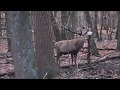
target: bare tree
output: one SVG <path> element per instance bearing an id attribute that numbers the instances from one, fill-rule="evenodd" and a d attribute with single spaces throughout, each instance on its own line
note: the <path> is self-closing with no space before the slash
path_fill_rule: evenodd
<path id="1" fill-rule="evenodd" d="M 10 32 L 11 46 L 11 50 L 14 61 L 15 78 L 18 79 L 33 79 L 38 78 L 37 68 L 35 56 L 34 51 L 34 47 L 33 43 L 32 32 L 30 24 L 30 20 L 29 18 L 30 14 L 29 11 L 8 11 L 7 14 L 8 28 Z"/>
<path id="2" fill-rule="evenodd" d="M 61 11 L 61 24 L 62 22 L 61 30 L 61 36 L 62 40 L 66 40 L 67 38 L 66 33 L 66 31 L 63 27 L 62 29 L 63 26 L 67 26 L 68 20 L 68 13 L 70 12 L 66 11 Z"/>
<path id="3" fill-rule="evenodd" d="M 34 28 L 35 40 L 35 48 L 36 56 L 35 56 L 37 60 L 37 64 L 38 68 L 39 78 L 43 78 L 43 77 L 47 72 L 47 78 L 53 78 L 56 74 L 58 70 L 57 65 L 55 62 L 53 47 L 53 43 L 52 40 L 53 40 L 51 32 L 50 18 L 49 14 L 51 13 L 48 11 L 35 11 L 37 12 L 33 12 L 35 13 L 34 20 L 35 24 Z"/>
<path id="4" fill-rule="evenodd" d="M 2 20 L 1 16 L 2 12 L 0 10 L 0 38 L 2 35 L 1 24 L 1 20 Z"/>
<path id="5" fill-rule="evenodd" d="M 59 27 L 57 25 L 55 18 L 55 16 L 54 16 L 52 11 L 50 11 L 50 13 L 51 19 L 50 17 L 51 21 L 52 29 L 53 30 L 56 41 L 60 41 L 61 40 Z"/>
<path id="6" fill-rule="evenodd" d="M 119 34 L 118 33 L 118 23 L 114 28 L 114 29 L 117 28 L 116 35 L 115 34 L 115 39 L 118 39 Z M 117 16 L 119 22 L 119 15 L 117 11 Z"/>
<path id="7" fill-rule="evenodd" d="M 94 22 L 95 26 L 94 24 L 95 34 L 96 38 L 97 36 L 97 41 L 100 41 L 99 36 L 98 29 L 97 28 L 97 24 L 98 12 L 96 10 L 94 13 L 95 18 L 94 19 L 95 24 Z"/>
<path id="8" fill-rule="evenodd" d="M 117 30 L 118 28 L 117 32 L 118 30 L 118 36 L 117 39 L 118 37 L 117 42 L 117 50 L 120 51 L 120 11 L 118 11 L 118 25 Z"/>
<path id="9" fill-rule="evenodd" d="M 101 20 L 101 24 L 100 35 L 99 34 L 100 38 L 101 42 L 102 40 L 102 34 L 103 22 L 103 11 L 101 11 L 101 17 L 99 18 L 101 18 L 100 22 Z"/>
<path id="10" fill-rule="evenodd" d="M 93 37 L 92 35 L 91 42 L 91 54 L 95 56 L 99 56 L 100 55 L 97 49 L 97 47 L 93 38 Z M 86 17 L 87 22 L 89 26 L 90 27 L 92 32 L 94 33 L 93 29 L 94 29 L 92 25 L 91 20 L 89 13 L 89 11 L 84 11 L 84 13 Z"/>
<path id="11" fill-rule="evenodd" d="M 7 17 L 7 11 L 3 12 L 5 13 L 5 21 L 6 23 L 5 24 L 7 35 L 8 47 L 8 52 L 11 52 L 11 43 L 9 35 L 10 34 L 7 24 L 7 20 L 6 15 Z"/>
<path id="12" fill-rule="evenodd" d="M 77 27 L 77 22 L 78 24 L 77 17 L 77 11 L 69 11 L 70 14 L 68 14 L 69 19 L 68 17 L 68 24 L 67 22 L 68 26 L 69 27 L 70 27 L 72 31 L 76 31 Z M 68 34 L 67 37 L 68 35 L 68 39 L 73 39 L 74 38 L 74 34 L 70 32 L 66 33 Z"/>

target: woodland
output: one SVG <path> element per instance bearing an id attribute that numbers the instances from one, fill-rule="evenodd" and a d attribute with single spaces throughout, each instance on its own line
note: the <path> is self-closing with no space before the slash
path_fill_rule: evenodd
<path id="1" fill-rule="evenodd" d="M 120 11 L 0 11 L 0 79 L 120 79 Z"/>

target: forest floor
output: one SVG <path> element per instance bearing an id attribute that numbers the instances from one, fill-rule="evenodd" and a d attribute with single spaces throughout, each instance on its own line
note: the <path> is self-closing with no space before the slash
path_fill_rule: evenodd
<path id="1" fill-rule="evenodd" d="M 59 75 L 54 79 L 112 79 L 119 78 L 120 80 L 120 58 L 115 58 L 117 59 L 110 59 L 103 62 L 100 62 L 94 65 L 90 65 L 92 66 L 89 68 L 84 67 L 76 69 L 76 68 L 71 66 L 71 67 L 64 69 L 61 70 L 64 71 L 59 74 L 61 75 Z M 14 74 L 14 68 L 13 64 L 14 62 L 13 58 L 12 58 L 10 53 L 8 53 L 7 52 L 7 41 L 5 40 L 0 40 L 0 79 L 14 79 L 15 75 Z M 120 55 L 120 53 L 115 50 L 99 50 L 100 56 L 100 57 L 91 56 L 91 62 L 100 61 L 100 59 L 105 57 L 108 56 L 116 56 Z M 98 48 L 111 48 L 116 49 L 117 44 L 117 40 L 103 40 L 105 41 L 97 42 L 96 41 L 97 47 Z M 82 64 L 88 63 L 87 62 L 87 58 L 86 60 L 87 53 L 81 52 L 79 52 L 78 55 L 77 59 L 77 63 Z M 61 67 L 63 66 L 70 65 L 71 57 L 67 55 L 63 55 L 60 59 L 61 59 Z M 86 45 L 88 44 L 84 44 L 84 47 L 88 46 Z M 2 53 L 6 53 L 8 54 L 4 54 Z"/>
<path id="2" fill-rule="evenodd" d="M 120 79 L 120 57 L 119 58 L 104 60 L 104 59 L 108 59 L 106 57 L 120 56 L 120 53 L 115 50 L 99 50 L 100 57 L 91 56 L 91 62 L 101 61 L 103 59 L 104 61 L 105 62 L 100 62 L 92 65 L 90 66 L 84 66 L 87 62 L 87 53 L 79 52 L 78 55 L 77 59 L 77 63 L 82 65 L 83 63 L 83 67 L 77 68 L 71 66 L 68 68 L 64 68 L 62 73 L 59 74 L 61 75 L 59 75 L 54 79 Z M 97 42 L 96 45 L 97 43 L 97 48 L 105 49 L 106 48 L 110 48 L 115 49 L 117 45 L 117 41 L 115 40 L 109 41 L 111 40 L 105 40 L 101 42 Z M 70 56 L 66 55 L 64 55 L 60 58 L 61 60 L 61 67 L 71 64 L 70 62 L 71 60 Z"/>

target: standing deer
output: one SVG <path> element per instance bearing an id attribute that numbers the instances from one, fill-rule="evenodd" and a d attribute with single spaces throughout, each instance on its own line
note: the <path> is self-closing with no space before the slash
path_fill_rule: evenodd
<path id="1" fill-rule="evenodd" d="M 60 59 L 59 59 L 62 55 L 63 54 L 71 54 L 72 62 L 72 66 L 73 64 L 73 60 L 76 66 L 76 62 L 77 54 L 82 47 L 83 47 L 85 39 L 84 40 L 84 36 L 87 32 L 82 35 L 82 31 L 79 33 L 74 32 L 68 29 L 67 30 L 73 33 L 79 34 L 81 36 L 79 38 L 75 39 L 68 40 L 64 40 L 56 42 L 54 47 L 55 47 L 57 55 L 57 63 L 60 67 Z"/>

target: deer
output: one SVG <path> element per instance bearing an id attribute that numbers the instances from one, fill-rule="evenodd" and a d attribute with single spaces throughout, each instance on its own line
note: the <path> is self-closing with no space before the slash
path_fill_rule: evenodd
<path id="1" fill-rule="evenodd" d="M 85 32 L 82 36 L 82 32 L 80 29 L 80 33 L 75 33 L 77 32 L 72 31 L 68 28 L 64 28 L 67 30 L 73 33 L 80 35 L 80 37 L 78 38 L 67 40 L 63 40 L 56 42 L 55 43 L 54 48 L 56 49 L 57 57 L 56 55 L 57 60 L 57 64 L 58 64 L 60 68 L 60 59 L 59 59 L 62 55 L 71 54 L 72 62 L 72 66 L 74 61 L 76 67 L 76 63 L 77 55 L 81 48 L 83 47 L 85 39 L 84 36 L 87 32 Z"/>

